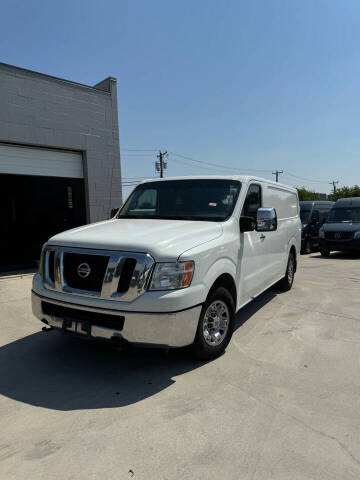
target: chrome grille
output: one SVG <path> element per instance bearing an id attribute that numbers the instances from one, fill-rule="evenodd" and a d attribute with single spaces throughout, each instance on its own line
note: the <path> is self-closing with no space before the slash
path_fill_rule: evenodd
<path id="1" fill-rule="evenodd" d="M 92 297 L 129 302 L 143 294 L 146 290 L 154 264 L 153 258 L 148 254 L 89 249 L 47 246 L 43 253 L 43 279 L 45 287 L 56 291 Z M 81 277 L 76 278 L 76 267 L 86 263 L 89 267 L 93 264 L 92 278 L 82 281 Z"/>

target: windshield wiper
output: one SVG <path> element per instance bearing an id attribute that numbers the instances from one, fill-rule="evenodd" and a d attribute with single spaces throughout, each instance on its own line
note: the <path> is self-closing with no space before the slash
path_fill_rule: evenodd
<path id="1" fill-rule="evenodd" d="M 187 215 L 165 215 L 163 216 L 158 216 L 158 218 L 174 220 L 197 220 L 199 217 Z"/>
<path id="2" fill-rule="evenodd" d="M 125 215 L 121 215 L 115 218 L 120 219 L 122 218 L 127 219 L 147 219 L 151 220 L 152 219 L 175 220 L 199 221 L 219 221 L 223 219 L 216 217 L 204 217 L 188 215 L 141 215 L 127 214 Z"/>
<path id="3" fill-rule="evenodd" d="M 149 215 L 141 215 L 128 214 L 124 215 L 121 215 L 116 218 L 119 219 L 123 218 L 128 219 L 161 219 L 180 220 L 196 220 L 200 217 L 191 216 L 179 215 Z"/>

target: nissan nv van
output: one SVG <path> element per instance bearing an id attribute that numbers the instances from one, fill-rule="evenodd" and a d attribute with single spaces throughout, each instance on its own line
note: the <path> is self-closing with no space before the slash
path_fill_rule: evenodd
<path id="1" fill-rule="evenodd" d="M 265 179 L 248 176 L 203 177 L 183 177 L 144 181 L 136 187 L 118 213 L 112 219 L 76 228 L 53 236 L 43 247 L 39 273 L 34 276 L 32 292 L 32 306 L 34 315 L 45 324 L 62 331 L 90 338 L 103 338 L 115 341 L 169 348 L 189 346 L 199 358 L 212 358 L 224 351 L 230 340 L 235 326 L 235 312 L 276 283 L 283 291 L 292 288 L 301 246 L 301 227 L 297 190 Z"/>

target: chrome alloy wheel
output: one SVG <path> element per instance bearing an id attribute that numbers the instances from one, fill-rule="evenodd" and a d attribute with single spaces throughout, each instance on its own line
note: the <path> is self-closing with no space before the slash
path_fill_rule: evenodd
<path id="1" fill-rule="evenodd" d="M 229 310 L 227 306 L 222 300 L 216 300 L 210 304 L 206 311 L 204 315 L 203 324 L 203 332 L 204 338 L 207 344 L 211 346 L 216 346 L 220 344 L 224 339 L 228 330 L 230 318 Z"/>
<path id="2" fill-rule="evenodd" d="M 293 283 L 295 271 L 295 262 L 293 256 L 291 255 L 289 259 L 287 275 L 288 277 L 288 281 L 290 285 Z"/>

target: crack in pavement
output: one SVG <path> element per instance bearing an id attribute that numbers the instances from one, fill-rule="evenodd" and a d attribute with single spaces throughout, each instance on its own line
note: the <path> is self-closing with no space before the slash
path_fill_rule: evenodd
<path id="1" fill-rule="evenodd" d="M 303 312 L 316 313 L 332 316 L 338 317 L 340 318 L 352 320 L 359 321 L 359 318 L 351 317 L 352 316 L 343 315 L 338 313 L 334 313 L 317 310 L 307 309 L 302 306 L 292 303 L 291 302 L 291 307 L 299 309 L 303 311 Z M 285 304 L 277 300 L 273 300 L 273 304 L 274 303 L 290 308 L 290 305 Z"/>
<path id="2" fill-rule="evenodd" d="M 349 457 L 360 467 L 360 461 L 351 451 L 347 446 L 336 437 L 326 433 L 313 427 L 309 425 L 305 422 L 297 417 L 280 409 L 275 407 L 271 404 L 259 399 L 247 391 L 241 389 L 238 385 L 233 383 L 226 378 L 224 375 L 223 378 L 227 384 L 235 388 L 251 398 L 257 402 L 267 407 L 272 409 L 278 413 L 294 420 L 302 425 L 306 428 L 324 437 L 336 442 L 338 444 L 342 451 L 346 452 Z"/>

